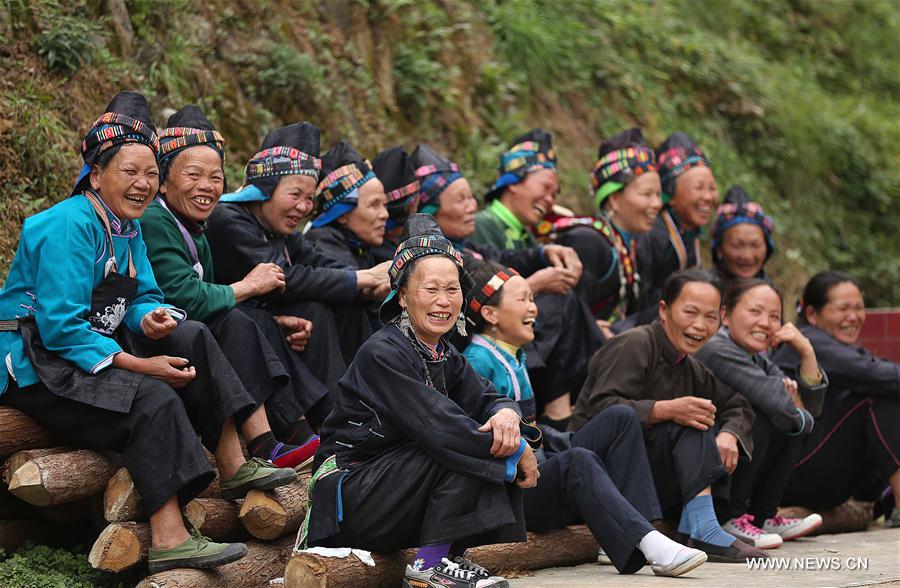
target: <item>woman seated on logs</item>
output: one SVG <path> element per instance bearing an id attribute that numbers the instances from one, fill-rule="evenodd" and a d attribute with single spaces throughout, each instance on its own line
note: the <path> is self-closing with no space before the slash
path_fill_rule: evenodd
<path id="1" fill-rule="evenodd" d="M 721 380 L 750 401 L 755 413 L 752 432 L 754 449 L 752 460 L 740 460 L 732 476 L 728 498 L 716 501 L 716 509 L 726 531 L 760 548 L 772 548 L 810 533 L 822 524 L 821 516 L 813 514 L 801 519 L 776 516 L 776 512 L 805 440 L 813 430 L 814 418 L 820 417 L 828 382 L 818 364 L 815 351 L 807 338 L 791 323 L 782 324 L 782 300 L 780 294 L 764 280 L 754 279 L 734 281 L 724 297 L 724 325 L 694 356 Z M 790 347 L 799 355 L 799 366 L 793 366 L 798 380 L 789 379 L 782 370 L 768 359 L 766 352 L 783 344 Z"/>
<path id="2" fill-rule="evenodd" d="M 524 492 L 525 521 L 528 531 L 544 532 L 584 520 L 604 550 L 601 558 L 608 557 L 620 573 L 635 573 L 649 560 L 656 575 L 679 576 L 706 562 L 707 554 L 674 542 L 654 529 L 648 521 L 662 518 L 644 448 L 640 421 L 632 408 L 623 405 L 601 412 L 576 433 L 561 433 L 544 426 L 545 451 L 537 451 L 541 479 L 537 487 Z M 463 354 L 477 372 L 496 386 L 498 392 L 517 401 L 526 423 L 534 424 L 535 407 L 533 391 L 526 371 L 522 346 L 534 338 L 534 325 L 538 312 L 530 286 L 515 270 L 490 262 L 475 262 L 469 267 L 475 284 L 465 313 L 469 327 L 475 333 Z"/>
<path id="3" fill-rule="evenodd" d="M 463 557 L 469 546 L 526 540 L 520 489 L 535 486 L 538 474 L 534 455 L 520 435 L 520 413 L 515 401 L 497 394 L 495 389 L 479 376 L 444 336 L 454 328 L 464 330 L 463 293 L 470 284 L 461 258 L 428 215 L 415 214 L 408 220 L 404 237 L 390 269 L 392 290 L 382 307 L 384 326 L 363 345 L 339 386 L 334 409 L 326 420 L 310 486 L 311 503 L 301 535 L 308 546 L 353 547 L 386 552 L 419 545 L 414 565 L 406 568 L 404 587 L 500 587 L 508 584 Z"/>
<path id="4" fill-rule="evenodd" d="M 258 458 L 244 461 L 235 426 L 257 408 L 203 323 L 183 320 L 183 312 L 164 304 L 147 257 L 138 219 L 157 193 L 159 174 L 157 162 L 158 142 L 145 97 L 132 91 L 117 94 L 82 142 L 83 168 L 71 197 L 25 221 L 17 250 L 0 297 L 0 346 L 9 378 L 4 378 L 2 401 L 32 417 L 66 445 L 120 452 L 141 496 L 143 507 L 150 514 L 151 542 L 148 559 L 151 572 L 180 567 L 208 568 L 235 561 L 247 553 L 243 543 L 214 543 L 184 527 L 180 507 L 202 492 L 215 477 L 201 443 L 215 453 L 224 498 L 241 498 L 251 489 L 269 489 L 295 480 L 295 470 L 278 468 Z"/>
<path id="5" fill-rule="evenodd" d="M 774 223 L 758 203 L 752 202 L 746 192 L 739 186 L 732 186 L 726 194 L 723 204 L 718 208 L 716 219 L 711 228 L 712 247 L 712 257 L 716 273 L 726 290 L 734 280 L 754 278 L 768 280 L 763 267 L 775 251 L 773 237 Z"/>
<path id="6" fill-rule="evenodd" d="M 211 248 L 217 281 L 223 285 L 242 281 L 258 264 L 271 263 L 279 266 L 285 275 L 284 287 L 251 298 L 246 302 L 278 316 L 302 317 L 312 322 L 312 329 L 301 357 L 321 382 L 333 390 L 370 328 L 365 305 L 357 303 L 358 297 L 383 298 L 388 286 L 386 267 L 359 270 L 329 256 L 310 243 L 297 229 L 313 209 L 313 199 L 322 165 L 319 155 L 319 129 L 308 123 L 295 123 L 272 131 L 265 138 L 258 153 L 253 156 L 245 169 L 245 184 L 239 191 L 225 195 L 210 216 L 207 234 Z M 283 325 L 297 333 L 304 332 L 309 325 L 301 323 Z"/>
<path id="7" fill-rule="evenodd" d="M 700 269 L 673 273 L 666 283 L 658 309 L 658 319 L 651 324 L 631 329 L 611 339 L 591 359 L 588 378 L 575 406 L 570 430 L 577 431 L 602 412 L 623 403 L 636 411 L 644 429 L 644 442 L 663 514 L 680 514 L 679 532 L 690 537 L 687 545 L 706 551 L 711 561 L 742 563 L 748 557 L 767 557 L 766 553 L 725 532 L 717 521 L 712 494 L 721 495 L 727 491 L 727 474 L 734 472 L 741 451 L 749 458 L 753 450 L 752 426 L 754 413 L 748 401 L 719 380 L 693 357 L 719 329 L 721 296 L 718 280 Z"/>
<path id="8" fill-rule="evenodd" d="M 216 284 L 211 254 L 205 232 L 208 219 L 224 190 L 223 139 L 198 107 L 190 104 L 171 116 L 160 140 L 160 193 L 141 219 L 143 235 L 156 280 L 167 301 L 185 310 L 192 319 L 205 322 L 246 389 L 253 397 L 259 408 L 240 425 L 250 455 L 271 461 L 280 467 L 297 467 L 311 460 L 318 446 L 318 439 L 304 416 L 309 412 L 313 428 L 318 427 L 330 410 L 327 388 L 318 381 L 291 347 L 302 350 L 308 339 L 310 328 L 291 330 L 289 344 L 275 318 L 264 310 L 242 304 L 245 300 L 284 287 L 284 271 L 274 263 L 261 263 L 241 280 L 230 285 Z M 297 317 L 283 317 L 282 321 L 304 321 Z"/>
<path id="9" fill-rule="evenodd" d="M 825 271 L 815 275 L 805 286 L 799 308 L 802 334 L 811 342 L 818 360 L 830 379 L 830 388 L 812 434 L 805 438 L 802 451 L 784 495 L 783 503 L 819 510 L 833 509 L 852 497 L 867 501 L 878 500 L 888 484 L 893 494 L 893 503 L 888 502 L 886 516 L 887 526 L 900 527 L 900 382 L 900 364 L 877 358 L 857 344 L 866 317 L 863 296 L 858 282 L 848 275 L 834 271 Z M 790 377 L 797 379 L 798 354 L 792 347 L 784 346 L 771 357 Z"/>
<path id="10" fill-rule="evenodd" d="M 598 151 L 598 161 L 591 175 L 598 213 L 596 217 L 561 217 L 552 222 L 540 223 L 538 233 L 575 249 L 585 267 L 576 291 L 590 307 L 606 337 L 611 337 L 610 324 L 637 310 L 641 281 L 637 269 L 637 251 L 633 238 L 650 230 L 661 208 L 659 175 L 656 170 L 654 151 L 647 146 L 640 129 L 634 128 L 619 133 L 601 144 Z"/>

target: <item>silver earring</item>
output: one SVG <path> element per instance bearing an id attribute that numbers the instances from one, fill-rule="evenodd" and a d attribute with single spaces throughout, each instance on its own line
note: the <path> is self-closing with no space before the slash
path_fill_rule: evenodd
<path id="1" fill-rule="evenodd" d="M 462 311 L 458 316 L 456 324 L 456 328 L 459 334 L 464 337 L 467 336 L 466 327 L 466 321 L 465 316 Z"/>
<path id="2" fill-rule="evenodd" d="M 407 311 L 404 307 L 400 315 L 399 326 L 402 331 L 408 335 L 412 327 L 410 319 Z"/>

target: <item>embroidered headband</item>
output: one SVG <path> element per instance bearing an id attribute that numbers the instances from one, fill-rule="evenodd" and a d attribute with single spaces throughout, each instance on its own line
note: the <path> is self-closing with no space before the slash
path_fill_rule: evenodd
<path id="1" fill-rule="evenodd" d="M 337 168 L 326 176 L 318 185 L 316 197 L 316 216 L 323 213 L 339 202 L 345 200 L 357 200 L 356 190 L 368 181 L 376 177 L 374 173 L 370 168 L 368 162 L 361 164 L 353 163 Z"/>
<path id="2" fill-rule="evenodd" d="M 463 261 L 461 256 L 445 237 L 437 235 L 425 235 L 418 237 L 412 237 L 402 242 L 398 247 L 388 272 L 392 288 L 396 290 L 401 275 L 406 267 L 419 258 L 431 255 L 441 255 L 450 259 L 461 269 L 463 268 Z"/>
<path id="3" fill-rule="evenodd" d="M 131 142 L 137 142 L 147 145 L 154 151 L 154 155 L 158 157 L 159 149 L 159 140 L 155 131 L 148 125 L 141 121 L 117 112 L 106 112 L 96 120 L 82 142 L 82 155 L 84 156 L 96 149 L 93 157 L 97 157 L 102 153 L 113 147 Z"/>
<path id="4" fill-rule="evenodd" d="M 695 147 L 691 149 L 683 147 L 673 147 L 659 154 L 657 158 L 657 166 L 660 172 L 662 182 L 666 182 L 670 179 L 674 179 L 689 169 L 694 167 L 701 166 L 711 167 L 708 160 L 700 149 Z"/>
<path id="5" fill-rule="evenodd" d="M 486 198 L 490 200 L 497 196 L 502 188 L 520 182 L 529 174 L 542 169 L 556 170 L 557 166 L 557 161 L 554 149 L 550 147 L 543 150 L 539 141 L 525 141 L 514 145 L 501 155 L 498 178 L 493 185 Z"/>
<path id="6" fill-rule="evenodd" d="M 654 152 L 646 146 L 637 145 L 609 152 L 599 159 L 594 168 L 591 175 L 591 182 L 598 208 L 609 195 L 619 190 L 635 178 L 646 172 L 657 171 Z"/>
<path id="7" fill-rule="evenodd" d="M 322 167 L 322 161 L 318 158 L 292 147 L 282 146 L 276 146 L 259 152 L 252 157 L 245 168 L 245 183 L 269 177 L 289 175 L 306 175 L 318 180 L 319 171 Z"/>
<path id="8" fill-rule="evenodd" d="M 774 231 L 774 219 L 765 213 L 761 205 L 755 202 L 733 203 L 727 202 L 719 206 L 716 219 L 711 229 L 712 249 L 714 261 L 718 258 L 717 252 L 721 244 L 725 231 L 732 226 L 743 223 L 753 224 L 760 227 L 765 237 L 767 247 L 766 260 L 774 253 L 775 247 L 772 235 Z"/>
<path id="9" fill-rule="evenodd" d="M 198 145 L 207 145 L 216 149 L 221 155 L 224 148 L 224 139 L 218 131 L 203 130 L 190 127 L 169 127 L 164 130 L 160 138 L 160 158 L 164 159 L 187 147 Z"/>

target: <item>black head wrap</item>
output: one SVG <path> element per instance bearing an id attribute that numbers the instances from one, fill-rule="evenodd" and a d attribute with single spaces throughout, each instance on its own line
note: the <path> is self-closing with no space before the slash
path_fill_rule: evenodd
<path id="1" fill-rule="evenodd" d="M 420 183 L 416 176 L 414 167 L 410 158 L 402 147 L 397 146 L 383 151 L 376 155 L 372 162 L 372 169 L 377 177 L 383 184 L 387 199 L 387 208 L 389 215 L 385 230 L 390 230 L 404 225 L 410 214 L 416 211 L 418 207 L 420 194 Z"/>
<path id="2" fill-rule="evenodd" d="M 364 158 L 347 141 L 339 141 L 323 157 L 323 178 L 318 184 L 315 198 L 313 227 L 320 227 L 328 224 L 354 208 L 358 200 L 358 189 L 367 182 L 376 178 L 369 162 Z"/>
<path id="3" fill-rule="evenodd" d="M 167 125 L 160 138 L 160 183 L 164 182 L 170 166 L 176 155 L 187 148 L 200 145 L 204 145 L 213 148 L 220 156 L 224 162 L 224 140 L 200 108 L 195 105 L 187 105 L 168 118 Z"/>
<path id="4" fill-rule="evenodd" d="M 656 150 L 656 161 L 661 180 L 662 196 L 663 203 L 669 202 L 675 194 L 675 182 L 677 177 L 693 167 L 702 166 L 711 167 L 707 158 L 689 135 L 684 132 L 679 131 L 670 134 Z"/>
<path id="5" fill-rule="evenodd" d="M 450 259 L 458 267 L 461 287 L 464 295 L 468 293 L 472 285 L 471 278 L 464 269 L 462 257 L 443 234 L 434 218 L 429 214 L 417 213 L 411 215 L 404 225 L 404 231 L 388 272 L 390 280 L 391 291 L 381 306 L 379 316 L 382 322 L 387 323 L 400 314 L 401 310 L 397 293 L 400 287 L 407 282 L 416 261 L 426 256 L 439 255 Z"/>
<path id="6" fill-rule="evenodd" d="M 435 214 L 440 207 L 440 196 L 447 187 L 455 181 L 463 177 L 457 164 L 441 156 L 427 144 L 418 144 L 411 156 L 415 172 L 421 183 L 420 191 L 421 195 L 419 205 L 421 213 Z"/>
<path id="7" fill-rule="evenodd" d="M 490 191 L 485 197 L 485 201 L 492 201 L 500 195 L 505 187 L 518 183 L 524 180 L 528 174 L 543 169 L 557 169 L 556 155 L 552 143 L 552 135 L 540 128 L 535 128 L 515 139 L 500 157 L 498 176 Z"/>
<path id="8" fill-rule="evenodd" d="M 638 176 L 646 172 L 657 170 L 653 150 L 648 147 L 642 133 L 639 128 L 632 128 L 621 132 L 600 144 L 598 151 L 598 160 L 591 174 L 591 180 L 598 209 L 602 206 L 605 199 L 610 195 L 620 190 Z"/>
<path id="9" fill-rule="evenodd" d="M 89 177 L 91 169 L 98 161 L 105 151 L 132 142 L 144 144 L 151 148 L 155 157 L 159 155 L 159 142 L 146 98 L 142 94 L 131 91 L 123 91 L 116 95 L 107 106 L 104 112 L 94 123 L 82 142 L 81 152 L 85 164 L 78 176 L 72 195 L 82 193 L 89 185 Z"/>

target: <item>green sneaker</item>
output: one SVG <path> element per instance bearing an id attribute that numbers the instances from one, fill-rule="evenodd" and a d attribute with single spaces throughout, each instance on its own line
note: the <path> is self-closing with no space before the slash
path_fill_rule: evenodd
<path id="1" fill-rule="evenodd" d="M 169 549 L 158 549 L 150 548 L 148 552 L 148 569 L 151 574 L 175 568 L 211 568 L 226 564 L 243 558 L 247 553 L 247 546 L 242 543 L 217 543 L 202 535 L 196 530 L 191 530 L 191 537 L 176 547 Z"/>
<path id="2" fill-rule="evenodd" d="M 289 484 L 297 478 L 297 472 L 292 468 L 278 468 L 271 463 L 259 458 L 252 458 L 241 466 L 234 476 L 220 483 L 222 497 L 226 499 L 235 499 L 244 497 L 252 489 L 266 490 Z"/>

